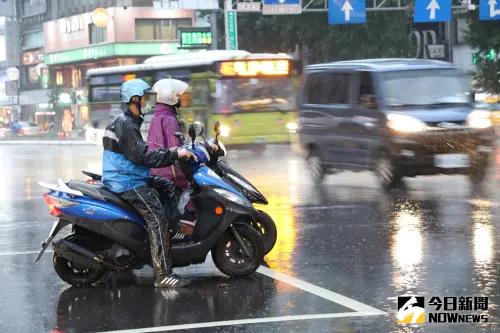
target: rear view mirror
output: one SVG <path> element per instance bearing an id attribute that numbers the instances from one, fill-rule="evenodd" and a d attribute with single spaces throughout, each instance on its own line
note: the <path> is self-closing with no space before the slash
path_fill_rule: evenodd
<path id="1" fill-rule="evenodd" d="M 194 143 L 195 140 L 197 135 L 195 125 L 194 123 L 190 125 L 188 129 L 188 133 L 193 143 Z"/>
<path id="2" fill-rule="evenodd" d="M 214 125 L 214 131 L 218 136 L 220 133 L 220 122 L 218 121 L 216 121 Z"/>

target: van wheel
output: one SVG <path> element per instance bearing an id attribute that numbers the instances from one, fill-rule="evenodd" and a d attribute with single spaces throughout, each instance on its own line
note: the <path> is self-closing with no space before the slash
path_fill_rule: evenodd
<path id="1" fill-rule="evenodd" d="M 308 162 L 312 180 L 316 184 L 321 184 L 325 176 L 325 169 L 321 162 L 321 159 L 319 155 L 316 151 L 312 151 L 309 157 L 308 158 Z"/>
<path id="2" fill-rule="evenodd" d="M 489 158 L 490 157 L 485 157 L 474 160 L 473 161 L 472 166 L 470 170 L 469 178 L 473 185 L 480 185 L 486 176 Z"/>
<path id="3" fill-rule="evenodd" d="M 400 170 L 395 166 L 393 162 L 390 158 L 387 153 L 381 153 L 377 159 L 375 167 L 375 172 L 377 176 L 382 187 L 387 190 L 401 185 L 403 176 Z"/>

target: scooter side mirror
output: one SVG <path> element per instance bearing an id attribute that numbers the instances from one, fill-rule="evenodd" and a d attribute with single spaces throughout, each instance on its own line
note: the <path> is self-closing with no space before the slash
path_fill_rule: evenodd
<path id="1" fill-rule="evenodd" d="M 218 138 L 220 134 L 220 126 L 221 126 L 219 121 L 217 120 L 214 125 L 214 130 L 216 134 L 215 139 L 215 144 L 218 144 Z"/>
<path id="2" fill-rule="evenodd" d="M 220 133 L 220 126 L 221 126 L 219 121 L 216 121 L 214 125 L 214 130 L 217 135 L 221 134 Z"/>
<path id="3" fill-rule="evenodd" d="M 190 138 L 191 138 L 191 139 L 194 144 L 195 138 L 196 140 L 197 132 L 195 126 L 195 124 L 194 123 L 190 125 L 188 129 L 188 133 Z"/>

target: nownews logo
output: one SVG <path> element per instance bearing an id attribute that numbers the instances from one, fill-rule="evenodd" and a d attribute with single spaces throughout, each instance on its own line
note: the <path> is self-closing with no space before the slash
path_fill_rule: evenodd
<path id="1" fill-rule="evenodd" d="M 410 296 L 403 297 L 398 297 L 398 304 L 397 321 L 401 324 L 422 324 L 426 322 L 426 312 L 428 313 L 427 318 L 427 323 L 483 323 L 488 322 L 488 315 L 482 312 L 488 310 L 488 297 L 478 296 L 480 297 L 440 297 L 432 296 L 426 305 L 424 297 Z"/>

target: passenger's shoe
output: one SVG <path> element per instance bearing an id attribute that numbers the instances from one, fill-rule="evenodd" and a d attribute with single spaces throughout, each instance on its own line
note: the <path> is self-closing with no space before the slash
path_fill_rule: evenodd
<path id="1" fill-rule="evenodd" d="M 185 287 L 191 283 L 191 280 L 182 278 L 173 273 L 171 274 L 162 276 L 155 280 L 154 285 L 158 288 L 181 288 Z"/>

